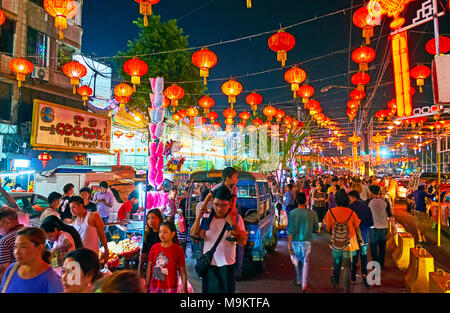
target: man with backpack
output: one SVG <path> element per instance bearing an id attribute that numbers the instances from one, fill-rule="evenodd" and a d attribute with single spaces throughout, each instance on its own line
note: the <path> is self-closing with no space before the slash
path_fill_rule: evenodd
<path id="1" fill-rule="evenodd" d="M 364 245 L 359 227 L 360 220 L 355 212 L 349 208 L 350 200 L 345 190 L 341 189 L 337 191 L 335 196 L 337 207 L 329 210 L 325 216 L 324 220 L 328 232 L 332 233 L 330 247 L 332 252 L 333 264 L 333 275 L 331 278 L 331 282 L 335 288 L 339 285 L 341 266 L 343 266 L 343 278 L 344 292 L 350 292 L 350 276 L 352 255 L 354 251 L 359 250 L 359 246 Z"/>

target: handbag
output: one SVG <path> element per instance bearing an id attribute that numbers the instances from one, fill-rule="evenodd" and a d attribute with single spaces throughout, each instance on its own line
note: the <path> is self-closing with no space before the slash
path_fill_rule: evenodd
<path id="1" fill-rule="evenodd" d="M 213 247 L 207 252 L 201 255 L 195 266 L 195 269 L 199 277 L 204 278 L 206 275 L 208 271 L 209 265 L 210 267 L 215 252 L 218 245 L 223 237 L 224 233 L 228 224 L 226 222 L 222 230 Z"/>

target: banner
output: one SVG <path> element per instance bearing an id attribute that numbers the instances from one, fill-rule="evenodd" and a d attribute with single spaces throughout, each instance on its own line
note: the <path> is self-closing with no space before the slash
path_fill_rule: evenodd
<path id="1" fill-rule="evenodd" d="M 34 103 L 31 137 L 31 144 L 35 149 L 42 150 L 46 150 L 72 152 L 86 152 L 93 153 L 110 154 L 111 140 L 111 119 L 104 116 L 36 99 L 35 98 Z"/>

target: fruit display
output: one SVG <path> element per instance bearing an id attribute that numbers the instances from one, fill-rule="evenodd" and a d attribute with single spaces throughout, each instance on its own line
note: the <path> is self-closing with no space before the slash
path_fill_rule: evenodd
<path id="1" fill-rule="evenodd" d="M 120 260 L 118 256 L 114 253 L 110 252 L 109 254 L 109 258 L 107 264 L 108 267 L 111 268 L 118 267 L 120 264 Z"/>
<path id="2" fill-rule="evenodd" d="M 138 245 L 130 239 L 126 239 L 121 241 L 117 244 L 111 245 L 111 249 L 109 243 L 108 244 L 108 248 L 112 250 L 109 251 L 113 251 L 116 255 L 125 257 L 134 255 L 138 253 L 140 249 Z"/>

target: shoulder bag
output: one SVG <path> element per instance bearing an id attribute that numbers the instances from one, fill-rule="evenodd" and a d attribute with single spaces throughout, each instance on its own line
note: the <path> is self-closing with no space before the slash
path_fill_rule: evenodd
<path id="1" fill-rule="evenodd" d="M 6 293 L 7 288 L 9 285 L 12 279 L 12 278 L 18 269 L 20 265 L 18 264 L 20 263 L 15 263 L 15 264 L 9 273 L 5 281 L 5 283 L 1 292 L 2 293 Z"/>
<path id="2" fill-rule="evenodd" d="M 222 230 L 213 247 L 207 252 L 203 254 L 202 255 L 197 262 L 196 266 L 195 264 L 195 269 L 200 278 L 204 278 L 206 275 L 208 271 L 209 265 L 210 267 L 215 252 L 218 245 L 223 237 L 224 233 L 228 224 L 226 222 Z"/>

